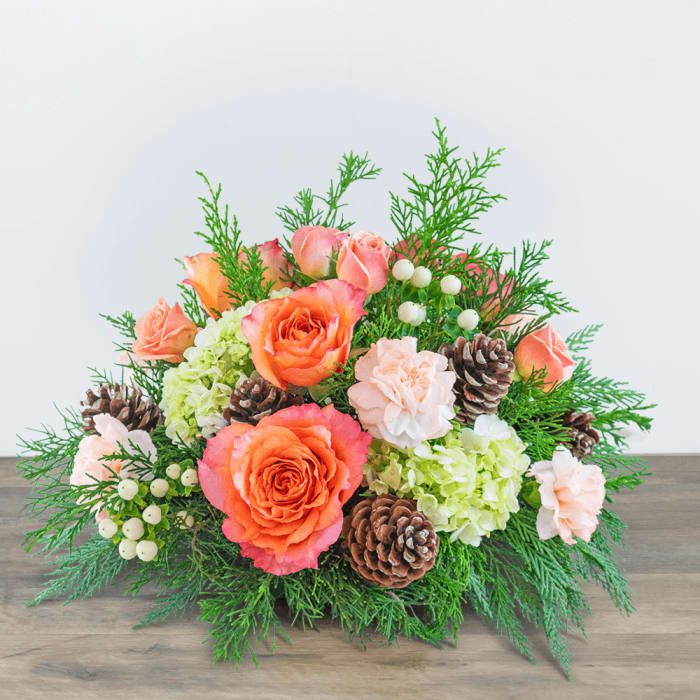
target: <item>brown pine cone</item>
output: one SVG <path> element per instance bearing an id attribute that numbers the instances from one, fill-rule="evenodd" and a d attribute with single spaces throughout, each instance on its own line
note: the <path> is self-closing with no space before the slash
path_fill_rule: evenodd
<path id="1" fill-rule="evenodd" d="M 456 379 L 453 388 L 457 418 L 463 424 L 472 425 L 480 414 L 495 414 L 502 398 L 507 394 L 512 381 L 512 374 L 515 368 L 512 352 L 508 351 L 504 340 L 491 338 L 483 334 L 478 334 L 470 341 L 463 337 L 457 338 L 452 345 L 444 344 L 439 351 L 448 358 L 448 369 L 455 371 Z"/>
<path id="2" fill-rule="evenodd" d="M 90 388 L 86 393 L 86 400 L 80 402 L 82 406 L 83 430 L 87 432 L 95 432 L 94 415 L 106 413 L 122 422 L 130 431 L 138 429 L 150 432 L 153 428 L 163 423 L 163 415 L 159 407 L 152 398 L 144 398 L 140 389 L 118 384 L 104 384 L 99 385 L 96 393 Z"/>
<path id="3" fill-rule="evenodd" d="M 581 412 L 569 411 L 562 417 L 562 423 L 565 427 L 569 427 L 569 433 L 566 445 L 574 456 L 579 460 L 591 455 L 595 447 L 600 440 L 600 434 L 590 425 L 595 418 L 593 414 Z"/>
<path id="4" fill-rule="evenodd" d="M 229 406 L 224 412 L 224 418 L 229 422 L 242 422 L 256 424 L 264 417 L 287 407 L 302 405 L 303 398 L 291 392 L 280 389 L 261 377 L 246 380 L 232 392 Z"/>
<path id="5" fill-rule="evenodd" d="M 354 571 L 369 583 L 388 588 L 402 588 L 420 578 L 432 568 L 436 560 L 439 547 L 439 539 L 427 517 L 417 510 L 415 500 L 401 499 L 394 495 L 387 494 L 378 496 L 374 495 L 359 501 L 344 519 L 341 546 L 344 554 Z"/>

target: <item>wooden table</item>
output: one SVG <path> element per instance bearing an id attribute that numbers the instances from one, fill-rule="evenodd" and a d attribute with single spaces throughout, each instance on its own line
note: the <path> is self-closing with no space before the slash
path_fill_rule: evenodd
<path id="1" fill-rule="evenodd" d="M 700 457 L 651 457 L 652 478 L 634 495 L 621 495 L 615 504 L 631 528 L 625 564 L 636 597 L 637 614 L 623 619 L 600 589 L 590 589 L 594 616 L 587 625 L 589 640 L 571 634 L 573 682 L 568 683 L 548 654 L 544 639 L 534 635 L 535 667 L 471 614 L 467 616 L 456 648 L 447 643 L 441 651 L 419 642 L 362 650 L 329 622 L 315 632 L 291 632 L 292 646 L 281 643 L 276 654 L 262 647 L 259 669 L 244 661 L 237 672 L 232 664 L 214 664 L 204 640 L 206 627 L 193 616 L 136 631 L 130 629 L 148 609 L 150 597 L 124 598 L 118 585 L 89 600 L 69 604 L 50 602 L 28 609 L 24 604 L 41 589 L 47 563 L 24 552 L 20 545 L 27 522 L 19 515 L 28 490 L 14 470 L 14 459 L 0 460 L 0 530 L 2 594 L 0 613 L 0 699 L 27 700 L 34 698 L 144 698 L 349 698 L 601 698 L 700 698 Z"/>

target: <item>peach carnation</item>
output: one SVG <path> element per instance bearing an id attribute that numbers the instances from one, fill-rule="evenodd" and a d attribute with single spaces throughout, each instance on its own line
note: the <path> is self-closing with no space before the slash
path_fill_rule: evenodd
<path id="1" fill-rule="evenodd" d="M 362 308 L 367 294 L 348 283 L 335 279 L 315 283 L 297 290 L 285 297 L 259 302 L 250 314 L 241 320 L 241 329 L 251 347 L 253 362 L 258 373 L 276 386 L 283 388 L 289 383 L 299 386 L 312 386 L 328 377 L 347 361 L 355 323 L 367 312 Z"/>
<path id="2" fill-rule="evenodd" d="M 117 453 L 123 448 L 129 452 L 130 443 L 145 454 L 151 462 L 155 462 L 156 449 L 150 436 L 146 431 L 140 430 L 129 431 L 123 423 L 107 413 L 94 416 L 95 427 L 98 434 L 86 436 L 80 441 L 69 480 L 72 486 L 93 485 L 100 481 L 108 481 L 114 479 L 114 473 L 124 478 L 133 476 L 130 463 L 115 459 L 103 460 L 105 456 Z M 93 509 L 98 511 L 102 505 L 96 504 Z"/>
<path id="3" fill-rule="evenodd" d="M 342 507 L 360 484 L 370 438 L 351 417 L 328 405 L 322 409 L 315 403 L 281 410 L 264 418 L 255 426 L 233 423 L 209 440 L 199 467 L 199 478 L 204 494 L 211 504 L 226 514 L 222 529 L 227 538 L 240 544 L 242 555 L 251 558 L 256 566 L 276 575 L 289 574 L 305 568 L 318 568 L 318 555 L 338 539 L 342 525 Z"/>
<path id="4" fill-rule="evenodd" d="M 355 377 L 359 381 L 348 390 L 349 403 L 354 407 L 363 426 L 372 435 L 401 448 L 411 448 L 427 440 L 443 436 L 451 429 L 450 420 L 456 415 L 453 409 L 454 397 L 452 390 L 455 379 L 455 373 L 447 370 L 447 359 L 442 355 L 429 351 L 417 352 L 416 337 L 406 336 L 400 339 L 382 339 L 372 345 L 370 349 L 355 365 Z"/>
<path id="5" fill-rule="evenodd" d="M 528 474 L 535 477 L 539 485 L 541 505 L 537 518 L 537 531 L 542 540 L 548 539 L 558 534 L 566 544 L 574 545 L 574 535 L 587 542 L 597 527 L 599 514 L 605 497 L 605 479 L 599 466 L 590 464 L 583 464 L 564 448 L 560 447 L 554 453 L 551 461 L 540 461 L 533 464 Z"/>

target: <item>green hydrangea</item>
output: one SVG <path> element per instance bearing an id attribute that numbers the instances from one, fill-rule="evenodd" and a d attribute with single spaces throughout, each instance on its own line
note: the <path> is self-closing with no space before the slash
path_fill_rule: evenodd
<path id="1" fill-rule="evenodd" d="M 189 445 L 198 436 L 209 437 L 227 424 L 222 415 L 229 402 L 232 389 L 253 371 L 250 347 L 241 330 L 241 319 L 251 311 L 254 301 L 244 306 L 223 312 L 219 319 L 209 318 L 205 327 L 197 334 L 194 345 L 184 352 L 184 360 L 177 366 L 166 371 L 164 376 L 162 401 L 159 406 L 164 410 L 166 433 L 171 440 L 180 439 Z"/>
<path id="2" fill-rule="evenodd" d="M 458 539 L 469 545 L 478 546 L 482 538 L 494 530 L 504 529 L 511 513 L 519 509 L 518 498 L 523 476 L 530 463 L 529 457 L 524 454 L 525 446 L 512 428 L 494 416 L 479 416 L 474 427 L 451 431 L 445 437 L 431 443 L 423 443 L 412 449 L 400 449 L 379 440 L 372 441 L 365 472 L 371 490 L 379 494 L 390 492 L 416 499 L 418 507 L 431 521 L 436 530 L 450 532 L 453 540 Z"/>

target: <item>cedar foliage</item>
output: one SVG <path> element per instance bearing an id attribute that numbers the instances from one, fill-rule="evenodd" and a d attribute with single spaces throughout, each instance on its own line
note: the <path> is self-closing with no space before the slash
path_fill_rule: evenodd
<path id="1" fill-rule="evenodd" d="M 336 545 L 320 556 L 318 568 L 278 577 L 255 568 L 221 532 L 222 513 L 210 506 L 201 493 L 173 505 L 197 514 L 198 527 L 191 531 L 171 527 L 157 559 L 147 564 L 121 560 L 112 541 L 95 535 L 79 546 L 74 539 L 95 520 L 89 506 L 102 498 L 105 483 L 70 488 L 67 481 L 82 433 L 80 417 L 74 410 L 61 413 L 61 432 L 44 426 L 20 443 L 27 456 L 18 467 L 34 487 L 26 512 L 42 522 L 26 536 L 26 546 L 51 555 L 62 549 L 46 587 L 31 604 L 55 597 L 70 601 L 93 594 L 119 576 L 127 576 L 133 595 L 150 583 L 159 589 L 156 604 L 140 625 L 157 623 L 195 608 L 209 625 L 215 659 L 241 661 L 247 654 L 257 663 L 255 643 L 287 639 L 280 603 L 285 606 L 288 624 L 307 629 L 329 614 L 354 639 L 365 645 L 377 635 L 392 643 L 402 636 L 437 645 L 451 636 L 456 642 L 467 604 L 532 661 L 525 624 L 542 630 L 557 661 L 569 673 L 568 631 L 584 632 L 584 619 L 590 610 L 581 582 L 599 583 L 624 615 L 634 610 L 627 584 L 615 555 L 624 542 L 625 524 L 606 506 L 591 542 L 566 546 L 558 537 L 542 542 L 535 531 L 536 512 L 523 497 L 519 512 L 512 514 L 505 530 L 493 533 L 476 548 L 442 535 L 437 563 L 423 578 L 400 590 L 386 590 L 368 584 L 353 573 Z M 373 315 L 356 326 L 352 349 L 365 348 L 381 337 L 417 336 L 419 349 L 435 350 L 461 333 L 455 318 L 461 308 L 476 308 L 483 318 L 479 331 L 501 335 L 511 351 L 523 335 L 542 326 L 551 316 L 574 309 L 540 272 L 551 242 L 524 242 L 519 250 L 504 251 L 476 242 L 466 252 L 466 261 L 453 258 L 466 234 L 476 234 L 479 217 L 504 197 L 488 192 L 484 178 L 497 165 L 501 149 L 463 159 L 448 142 L 444 127 L 436 122 L 436 152 L 427 156 L 428 180 L 407 174 L 407 195 L 390 194 L 391 217 L 404 253 L 440 272 L 428 288 L 418 290 L 392 279 L 372 300 Z M 499 406 L 499 416 L 516 427 L 532 460 L 548 459 L 567 431 L 558 418 L 569 409 L 591 411 L 603 439 L 589 459 L 604 470 L 609 505 L 617 493 L 637 487 L 648 473 L 643 460 L 625 455 L 624 427 L 631 424 L 647 431 L 651 422 L 643 395 L 619 381 L 595 376 L 585 355 L 599 326 L 588 326 L 566 340 L 578 363 L 572 378 L 545 394 L 542 374 L 514 384 Z M 238 220 L 221 201 L 221 190 L 200 173 L 208 193 L 200 199 L 207 229 L 199 234 L 218 256 L 232 298 L 260 300 L 270 291 L 261 281 L 265 266 L 254 249 L 240 262 L 242 243 Z M 291 232 L 302 225 L 348 226 L 343 198 L 352 183 L 375 178 L 381 171 L 367 157 L 349 153 L 341 158 L 337 176 L 321 196 L 305 188 L 277 212 L 284 227 Z M 129 311 L 105 318 L 121 336 L 116 348 L 128 354 L 123 365 L 147 394 L 159 402 L 166 362 L 137 364 L 130 353 L 135 320 Z M 354 357 L 313 393 L 314 401 L 332 400 L 337 409 L 352 414 L 346 391 L 354 381 Z M 159 453 L 153 472 L 160 476 L 169 462 L 200 459 L 204 445 L 172 444 L 161 426 L 151 433 Z M 427 303 L 427 321 L 417 329 L 397 321 L 396 309 L 405 300 Z M 464 287 L 456 299 L 435 294 L 440 275 L 458 274 Z M 184 309 L 197 324 L 204 325 L 205 315 L 192 288 L 181 286 Z M 502 324 L 512 314 L 527 314 L 530 320 L 518 331 Z M 113 457 L 151 467 L 143 457 L 130 449 Z M 93 370 L 94 381 L 113 381 L 111 373 Z M 299 285 L 310 281 L 294 269 L 291 279 Z M 526 478 L 521 496 L 532 488 Z"/>

